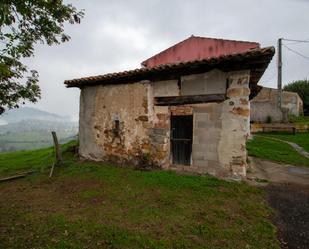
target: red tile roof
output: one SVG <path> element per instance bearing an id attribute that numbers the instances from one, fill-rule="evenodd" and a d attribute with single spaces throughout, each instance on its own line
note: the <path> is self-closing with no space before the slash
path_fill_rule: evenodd
<path id="1" fill-rule="evenodd" d="M 264 48 L 259 48 L 250 50 L 246 52 L 226 55 L 214 58 L 185 62 L 181 62 L 173 64 L 166 64 L 150 68 L 141 68 L 133 70 L 87 77 L 69 80 L 64 82 L 67 87 L 77 87 L 81 88 L 87 86 L 113 84 L 121 84 L 138 82 L 144 80 L 150 80 L 150 81 L 171 79 L 179 77 L 183 75 L 193 74 L 206 72 L 216 68 L 223 71 L 244 70 L 248 69 L 251 70 L 250 85 L 252 91 L 253 89 L 266 69 L 275 52 L 274 47 L 268 47 Z"/>

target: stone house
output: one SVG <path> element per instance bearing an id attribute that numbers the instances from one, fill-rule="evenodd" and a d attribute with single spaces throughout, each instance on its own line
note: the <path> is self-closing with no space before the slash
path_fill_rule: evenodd
<path id="1" fill-rule="evenodd" d="M 251 122 L 261 123 L 270 122 L 268 121 L 275 122 L 281 122 L 285 119 L 284 117 L 284 112 L 278 108 L 278 89 L 263 87 L 258 94 L 258 95 L 251 100 L 251 113 L 250 118 Z M 287 114 L 297 116 L 303 114 L 303 101 L 297 93 L 293 92 L 286 91 L 282 91 L 282 104 L 283 110 L 285 110 Z"/>
<path id="2" fill-rule="evenodd" d="M 80 102 L 79 153 L 82 158 L 100 161 L 115 161 L 119 163 L 128 163 L 137 164 L 146 159 L 151 163 L 158 165 L 164 169 L 168 169 L 210 174 L 220 177 L 238 177 L 245 176 L 247 164 L 246 141 L 250 132 L 250 99 L 258 93 L 260 88 L 256 85 L 263 74 L 274 54 L 274 47 L 262 48 L 256 48 L 228 54 L 219 54 L 215 57 L 177 62 L 160 63 L 134 70 L 69 80 L 65 81 L 66 87 L 77 87 L 81 89 Z"/>

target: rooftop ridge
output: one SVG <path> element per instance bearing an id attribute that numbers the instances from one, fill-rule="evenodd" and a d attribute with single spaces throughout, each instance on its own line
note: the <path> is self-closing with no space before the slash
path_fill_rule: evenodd
<path id="1" fill-rule="evenodd" d="M 146 62 L 165 53 L 174 47 L 178 45 L 182 44 L 187 41 L 191 39 L 201 39 L 208 40 L 223 41 L 232 42 L 252 44 L 257 45 L 259 48 L 260 46 L 261 45 L 257 42 L 248 41 L 238 40 L 229 39 L 217 38 L 207 37 L 197 36 L 191 35 L 191 36 L 179 42 L 174 44 L 167 48 L 148 58 L 146 59 L 142 62 L 141 63 L 142 66 L 145 66 Z"/>
<path id="2" fill-rule="evenodd" d="M 205 37 L 192 35 L 192 36 L 188 38 L 188 39 L 192 37 L 197 38 L 205 39 L 218 40 L 225 41 L 238 42 L 247 43 L 260 44 L 257 42 L 243 40 L 227 39 L 223 38 L 219 38 Z"/>

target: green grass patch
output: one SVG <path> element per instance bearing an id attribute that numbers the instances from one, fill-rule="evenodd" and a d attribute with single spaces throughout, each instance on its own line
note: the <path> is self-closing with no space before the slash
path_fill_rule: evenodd
<path id="1" fill-rule="evenodd" d="M 90 199 L 98 197 L 101 195 L 101 192 L 96 190 L 84 190 L 86 191 L 82 191 L 80 194 L 80 197 L 86 199 Z"/>
<path id="2" fill-rule="evenodd" d="M 262 135 L 264 136 L 271 137 L 287 141 L 292 142 L 297 144 L 309 152 L 309 133 L 296 133 L 295 135 L 291 134 L 279 133 L 263 133 Z"/>
<path id="3" fill-rule="evenodd" d="M 253 156 L 268 160 L 299 166 L 305 166 L 309 167 L 309 159 L 302 156 L 297 152 L 287 143 L 272 139 L 273 138 L 264 137 L 263 133 L 263 137 L 257 135 L 251 140 L 247 141 L 247 148 L 249 156 Z"/>
<path id="4" fill-rule="evenodd" d="M 289 121 L 292 123 L 301 124 L 309 124 L 309 116 L 293 116 L 293 115 L 289 117 Z"/>
<path id="5" fill-rule="evenodd" d="M 276 230 L 269 220 L 271 213 L 264 200 L 264 193 L 260 190 L 244 183 L 228 182 L 208 176 L 194 176 L 182 175 L 167 171 L 140 171 L 127 167 L 118 167 L 111 165 L 92 162 L 80 162 L 74 159 L 68 151 L 64 156 L 66 165 L 55 169 L 53 178 L 49 178 L 47 173 L 38 174 L 13 182 L 3 183 L 0 187 L 0 198 L 5 201 L 0 206 L 0 248 L 34 248 L 163 248 L 207 248 L 217 249 L 228 248 L 280 248 L 276 237 Z M 6 158 L 8 165 L 27 163 L 29 158 L 34 161 L 37 154 L 39 162 L 41 153 L 33 152 L 32 156 L 17 158 L 12 155 Z"/>
<path id="6" fill-rule="evenodd" d="M 51 166 L 54 161 L 55 156 L 54 155 L 54 150 L 53 146 L 48 148 L 41 149 L 35 150 L 23 151 L 3 153 L 0 153 L 0 176 L 4 176 L 28 170 L 33 170 L 42 171 L 46 169 L 51 167 Z M 78 144 L 75 140 L 62 146 L 62 150 L 65 151 L 68 147 Z"/>

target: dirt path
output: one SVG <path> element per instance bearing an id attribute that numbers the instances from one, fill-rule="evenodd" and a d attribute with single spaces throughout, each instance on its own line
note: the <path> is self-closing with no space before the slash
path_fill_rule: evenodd
<path id="1" fill-rule="evenodd" d="M 298 153 L 307 158 L 309 158 L 309 153 L 302 148 L 302 147 L 295 143 L 282 140 L 281 141 L 285 142 L 294 148 Z"/>
<path id="2" fill-rule="evenodd" d="M 309 249 L 309 186 L 299 185 L 293 184 L 289 185 L 285 184 L 272 184 L 262 188 L 266 189 L 267 195 L 267 200 L 270 205 L 275 211 L 275 215 L 273 221 L 278 229 L 278 235 L 283 249 Z"/>
<path id="3" fill-rule="evenodd" d="M 256 158 L 250 157 L 250 169 L 248 174 L 249 183 L 258 185 L 267 192 L 267 200 L 270 206 L 275 210 L 275 214 L 273 220 L 278 229 L 278 235 L 283 249 L 309 249 L 309 168 L 304 168 L 280 164 Z"/>
<path id="4" fill-rule="evenodd" d="M 293 165 L 286 165 L 268 161 L 250 156 L 249 161 L 250 159 L 249 171 L 247 174 L 248 179 L 253 183 L 255 179 L 266 180 L 270 182 L 277 183 L 291 183 L 298 184 L 309 185 L 309 168 L 292 166 Z"/>

